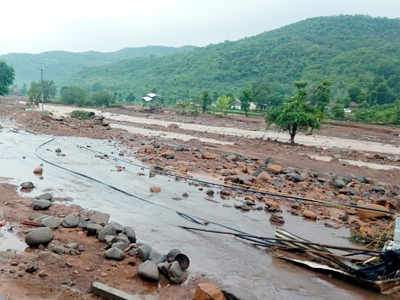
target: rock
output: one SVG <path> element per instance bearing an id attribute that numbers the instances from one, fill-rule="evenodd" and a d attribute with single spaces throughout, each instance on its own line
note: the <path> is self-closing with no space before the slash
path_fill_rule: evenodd
<path id="1" fill-rule="evenodd" d="M 98 238 L 101 242 L 105 242 L 105 236 L 109 235 L 113 235 L 115 236 L 122 232 L 124 228 L 119 224 L 115 222 L 110 222 L 112 223 L 107 224 L 103 229 L 98 232 Z"/>
<path id="2" fill-rule="evenodd" d="M 47 227 L 39 227 L 41 228 L 37 228 L 33 229 L 26 234 L 25 238 L 25 242 L 31 247 L 37 247 L 40 245 L 47 245 L 53 238 L 53 233 L 51 229 Z"/>
<path id="3" fill-rule="evenodd" d="M 129 226 L 125 226 L 123 231 L 124 233 L 127 237 L 130 243 L 136 243 L 136 237 L 135 232 L 133 228 Z"/>
<path id="4" fill-rule="evenodd" d="M 234 203 L 234 207 L 238 209 L 241 209 L 244 204 L 244 203 L 238 201 Z"/>
<path id="5" fill-rule="evenodd" d="M 124 251 L 118 248 L 114 247 L 113 247 L 109 249 L 105 252 L 105 257 L 109 259 L 120 261 L 124 259 L 125 257 Z"/>
<path id="6" fill-rule="evenodd" d="M 28 273 L 32 273 L 31 274 L 35 273 L 38 269 L 37 265 L 33 263 L 32 263 L 28 265 L 25 271 Z"/>
<path id="7" fill-rule="evenodd" d="M 389 211 L 386 207 L 381 205 L 375 204 L 364 204 L 366 205 L 361 205 L 361 206 L 372 209 L 379 210 L 383 211 L 383 212 L 366 210 L 357 210 L 357 215 L 362 219 L 372 219 L 385 217 L 389 217 L 391 216 L 385 213 L 384 212 L 385 211 Z"/>
<path id="8" fill-rule="evenodd" d="M 187 198 L 189 197 L 189 194 L 186 192 L 182 194 L 182 197 Z"/>
<path id="9" fill-rule="evenodd" d="M 234 288 L 224 289 L 223 290 L 223 294 L 225 295 L 226 299 L 227 300 L 257 300 L 258 298 L 248 290 L 244 289 L 236 288 L 238 287 L 232 287 Z"/>
<path id="10" fill-rule="evenodd" d="M 92 223 L 88 223 L 87 226 L 86 231 L 87 229 L 87 235 L 90 236 L 97 236 L 99 233 L 103 228 L 104 227 L 98 224 Z"/>
<path id="11" fill-rule="evenodd" d="M 273 174 L 277 174 L 276 175 L 281 173 L 282 171 L 282 169 L 280 165 L 276 165 L 272 164 L 267 167 L 267 171 Z"/>
<path id="12" fill-rule="evenodd" d="M 38 223 L 41 227 L 48 227 L 52 229 L 56 229 L 60 226 L 61 222 L 61 219 L 51 216 L 44 215 L 34 219 L 34 222 Z"/>
<path id="13" fill-rule="evenodd" d="M 270 175 L 266 172 L 265 171 L 261 172 L 257 177 L 257 180 L 263 182 L 269 182 L 271 179 Z"/>
<path id="14" fill-rule="evenodd" d="M 333 184 L 336 188 L 340 189 L 344 187 L 346 185 L 343 179 L 339 178 L 335 178 L 333 182 Z"/>
<path id="15" fill-rule="evenodd" d="M 153 262 L 149 260 L 148 260 L 143 263 L 139 265 L 138 270 L 138 275 L 142 278 L 146 280 L 153 281 L 159 281 L 160 276 L 159 271 L 156 264 Z"/>
<path id="16" fill-rule="evenodd" d="M 167 127 L 167 128 L 172 129 L 178 129 L 179 127 L 179 125 L 175 123 L 170 123 Z"/>
<path id="17" fill-rule="evenodd" d="M 154 186 L 150 188 L 150 191 L 153 193 L 160 193 L 161 192 L 161 188 L 157 186 Z"/>
<path id="18" fill-rule="evenodd" d="M 290 173 L 286 175 L 286 176 L 289 181 L 296 182 L 300 182 L 304 181 L 304 177 L 302 175 L 295 173 Z"/>
<path id="19" fill-rule="evenodd" d="M 207 190 L 206 193 L 208 196 L 213 197 L 215 193 L 213 190 Z"/>
<path id="20" fill-rule="evenodd" d="M 180 265 L 179 262 L 175 261 L 171 263 L 168 269 L 168 277 L 171 282 L 176 284 L 180 284 L 184 282 L 186 279 L 186 273 L 182 270 Z"/>
<path id="21" fill-rule="evenodd" d="M 277 201 L 271 200 L 266 200 L 265 203 L 266 206 L 268 211 L 274 212 L 275 211 L 280 211 L 280 205 Z"/>
<path id="22" fill-rule="evenodd" d="M 80 218 L 79 216 L 69 215 L 65 217 L 62 222 L 62 226 L 66 228 L 73 228 L 78 227 L 78 226 L 80 222 Z"/>
<path id="23" fill-rule="evenodd" d="M 63 248 L 65 247 L 54 246 L 50 248 L 51 251 L 57 254 L 61 255 L 66 253 L 67 249 Z"/>
<path id="24" fill-rule="evenodd" d="M 380 185 L 376 185 L 370 189 L 370 192 L 376 193 L 381 195 L 385 195 L 386 192 L 384 187 Z"/>
<path id="25" fill-rule="evenodd" d="M 197 286 L 194 298 L 194 300 L 226 300 L 226 298 L 221 290 L 216 285 L 209 283 L 201 283 Z"/>
<path id="26" fill-rule="evenodd" d="M 317 218 L 316 212 L 315 214 L 313 211 L 306 209 L 302 211 L 302 213 L 303 217 L 304 217 L 311 220 L 316 220 Z"/>
<path id="27" fill-rule="evenodd" d="M 34 188 L 35 187 L 33 183 L 31 182 L 25 182 L 20 185 L 22 191 L 23 190 L 30 190 Z"/>
<path id="28" fill-rule="evenodd" d="M 209 152 L 205 152 L 201 154 L 201 158 L 204 159 L 208 159 L 208 160 L 212 159 L 216 159 L 216 154 Z"/>
<path id="29" fill-rule="evenodd" d="M 33 200 L 32 201 L 32 208 L 35 210 L 47 210 L 52 204 L 53 203 L 47 200 L 39 199 L 35 199 Z"/>
<path id="30" fill-rule="evenodd" d="M 112 248 L 117 248 L 123 251 L 129 247 L 129 243 L 128 243 L 124 241 L 117 241 L 119 242 L 115 242 L 112 244 Z"/>
<path id="31" fill-rule="evenodd" d="M 152 250 L 151 246 L 145 244 L 141 244 L 137 251 L 137 253 L 138 257 L 143 261 L 145 261 L 149 259 L 151 254 Z"/>
<path id="32" fill-rule="evenodd" d="M 34 174 L 38 175 L 42 175 L 43 173 L 43 168 L 39 167 L 38 167 L 34 169 L 33 172 Z"/>
<path id="33" fill-rule="evenodd" d="M 269 220 L 271 224 L 279 225 L 283 225 L 285 222 L 283 216 L 274 214 L 272 214 Z"/>
<path id="34" fill-rule="evenodd" d="M 109 222 L 110 215 L 105 213 L 99 212 L 94 210 L 90 210 L 88 214 L 88 218 L 89 218 L 91 223 L 95 223 L 104 226 Z"/>

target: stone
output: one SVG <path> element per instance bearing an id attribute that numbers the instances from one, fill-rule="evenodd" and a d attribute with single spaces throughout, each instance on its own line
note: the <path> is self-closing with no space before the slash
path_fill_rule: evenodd
<path id="1" fill-rule="evenodd" d="M 157 186 L 154 186 L 150 188 L 150 191 L 153 193 L 160 193 L 161 192 L 161 188 Z"/>
<path id="2" fill-rule="evenodd" d="M 275 214 L 272 214 L 269 220 L 271 224 L 279 225 L 283 225 L 285 222 L 283 216 Z"/>
<path id="3" fill-rule="evenodd" d="M 50 228 L 46 227 L 39 227 L 41 228 L 37 228 L 33 229 L 26 234 L 25 238 L 25 242 L 31 247 L 37 247 L 40 245 L 46 245 L 52 240 L 54 236 L 52 231 Z"/>
<path id="4" fill-rule="evenodd" d="M 141 244 L 137 251 L 137 253 L 138 257 L 143 261 L 145 261 L 149 259 L 151 254 L 152 250 L 151 246 L 145 244 Z"/>
<path id="5" fill-rule="evenodd" d="M 105 236 L 109 235 L 113 235 L 115 236 L 122 232 L 124 228 L 119 224 L 115 222 L 112 222 L 108 224 L 102 229 L 98 232 L 98 238 L 101 242 L 105 242 Z"/>
<path id="6" fill-rule="evenodd" d="M 62 222 L 62 226 L 66 228 L 74 228 L 78 227 L 78 226 L 80 222 L 80 218 L 79 216 L 69 215 L 65 217 Z"/>
<path id="7" fill-rule="evenodd" d="M 213 197 L 215 193 L 213 190 L 207 190 L 206 193 L 208 196 Z"/>
<path id="8" fill-rule="evenodd" d="M 90 236 L 97 236 L 99 233 L 103 228 L 104 227 L 100 225 L 95 223 L 88 223 L 87 226 L 86 231 L 87 229 L 87 235 Z"/>
<path id="9" fill-rule="evenodd" d="M 44 215 L 34 219 L 34 222 L 38 223 L 41 227 L 48 227 L 52 229 L 56 229 L 60 226 L 61 222 L 61 219 L 51 216 Z"/>
<path id="10" fill-rule="evenodd" d="M 33 263 L 29 264 L 25 270 L 27 273 L 31 273 L 31 274 L 35 273 L 38 269 L 37 265 Z"/>
<path id="11" fill-rule="evenodd" d="M 304 217 L 311 220 L 316 220 L 317 218 L 316 212 L 315 214 L 313 211 L 306 209 L 302 211 L 302 213 L 303 217 Z"/>
<path id="12" fill-rule="evenodd" d="M 65 254 L 67 250 L 64 247 L 54 246 L 50 248 L 51 251 L 55 253 L 60 255 Z"/>
<path id="13" fill-rule="evenodd" d="M 159 281 L 160 277 L 159 271 L 156 264 L 153 262 L 149 260 L 148 260 L 143 263 L 139 265 L 138 270 L 138 275 L 142 278 L 146 280 L 153 281 Z"/>
<path id="14" fill-rule="evenodd" d="M 105 256 L 108 260 L 109 259 L 120 261 L 124 259 L 125 258 L 125 254 L 124 251 L 118 248 L 114 247 L 113 247 L 109 249 L 105 252 Z"/>
<path id="15" fill-rule="evenodd" d="M 124 241 L 120 241 L 116 242 L 112 244 L 112 248 L 117 248 L 123 251 L 129 247 L 129 243 L 128 243 Z"/>
<path id="16" fill-rule="evenodd" d="M 333 184 L 335 187 L 336 188 L 340 189 L 344 187 L 346 185 L 344 180 L 340 178 L 335 178 L 333 182 Z"/>
<path id="17" fill-rule="evenodd" d="M 50 201 L 41 199 L 36 199 L 32 200 L 32 208 L 35 210 L 46 210 L 53 204 Z"/>
<path id="18" fill-rule="evenodd" d="M 39 167 L 38 167 L 34 169 L 33 172 L 35 175 L 42 175 L 43 173 L 43 168 Z"/>
<path id="19" fill-rule="evenodd" d="M 226 298 L 220 288 L 219 288 L 215 285 L 211 283 L 201 283 L 197 286 L 194 298 L 194 300 L 226 300 Z"/>
<path id="20" fill-rule="evenodd" d="M 124 233 L 127 237 L 130 243 L 136 243 L 136 236 L 135 232 L 133 228 L 129 226 L 125 226 L 123 231 Z"/>
<path id="21" fill-rule="evenodd" d="M 23 190 L 30 190 L 34 188 L 35 187 L 33 183 L 31 182 L 25 182 L 20 185 L 22 191 Z"/>
<path id="22" fill-rule="evenodd" d="M 257 180 L 263 182 L 269 182 L 271 179 L 270 175 L 266 172 L 265 171 L 261 172 L 257 177 Z"/>
<path id="23" fill-rule="evenodd" d="M 88 217 L 91 223 L 95 223 L 104 226 L 109 223 L 110 215 L 105 213 L 104 213 L 93 210 L 92 210 L 88 212 Z"/>
<path id="24" fill-rule="evenodd" d="M 258 299 L 255 295 L 251 293 L 251 291 L 245 289 L 241 289 L 237 287 L 232 287 L 228 289 L 223 289 L 223 291 L 222 291 L 226 298 L 226 300 L 256 300 Z"/>
<path id="25" fill-rule="evenodd" d="M 280 165 L 270 164 L 272 165 L 268 165 L 267 170 L 269 172 L 273 174 L 279 175 L 282 171 L 282 169 Z"/>
<path id="26" fill-rule="evenodd" d="M 216 159 L 216 154 L 209 152 L 205 152 L 201 154 L 201 158 L 204 159 L 209 159 L 207 160 Z"/>
<path id="27" fill-rule="evenodd" d="M 286 176 L 289 181 L 296 182 L 300 182 L 304 181 L 304 177 L 302 175 L 295 173 L 290 173 L 286 175 Z"/>

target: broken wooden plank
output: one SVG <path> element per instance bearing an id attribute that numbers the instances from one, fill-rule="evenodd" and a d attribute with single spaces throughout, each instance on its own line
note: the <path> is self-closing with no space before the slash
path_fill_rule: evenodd
<path id="1" fill-rule="evenodd" d="M 140 300 L 144 298 L 139 298 L 138 296 L 132 295 L 117 289 L 111 287 L 101 283 L 97 281 L 93 281 L 91 289 L 91 292 L 97 295 L 106 299 L 113 300 Z"/>

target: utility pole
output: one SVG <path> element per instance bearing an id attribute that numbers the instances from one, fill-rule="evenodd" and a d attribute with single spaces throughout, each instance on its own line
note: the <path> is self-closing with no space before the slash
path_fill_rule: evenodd
<path id="1" fill-rule="evenodd" d="M 43 75 L 44 69 L 43 64 L 40 70 L 41 72 L 41 95 L 42 109 L 42 113 L 44 110 L 44 86 Z"/>

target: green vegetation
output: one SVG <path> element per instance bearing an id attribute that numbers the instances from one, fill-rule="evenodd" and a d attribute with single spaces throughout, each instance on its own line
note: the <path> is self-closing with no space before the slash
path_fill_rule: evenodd
<path id="1" fill-rule="evenodd" d="M 0 95 L 4 95 L 8 94 L 9 90 L 9 88 L 12 84 L 14 80 L 14 69 L 3 62 L 0 62 Z"/>
<path id="2" fill-rule="evenodd" d="M 228 110 L 229 110 L 230 104 L 231 104 L 232 98 L 228 96 L 220 96 L 215 103 L 215 107 L 218 112 L 224 115 L 226 115 Z"/>
<path id="3" fill-rule="evenodd" d="M 248 117 L 249 107 L 250 109 L 250 103 L 252 99 L 252 93 L 251 89 L 248 88 L 243 90 L 240 98 L 241 100 L 241 110 L 245 112 L 246 117 Z"/>
<path id="4" fill-rule="evenodd" d="M 127 48 L 114 52 L 105 53 L 92 51 L 79 53 L 60 51 L 54 51 L 37 54 L 13 53 L 0 56 L 0 60 L 2 60 L 14 67 L 16 76 L 16 81 L 18 85 L 22 86 L 22 84 L 37 80 L 40 75 L 39 69 L 44 67 L 44 72 L 45 78 L 51 78 L 60 86 L 64 85 L 64 79 L 69 77 L 76 73 L 85 69 L 85 68 L 99 66 L 118 62 L 123 60 L 130 59 L 137 57 L 160 56 L 191 51 L 195 47 L 188 46 L 179 48 L 159 46 L 147 46 L 149 47 Z"/>
<path id="5" fill-rule="evenodd" d="M 87 105 L 87 96 L 86 92 L 82 88 L 74 86 L 70 86 L 72 87 L 63 87 L 60 92 L 60 100 L 62 104 L 70 105 L 75 104 L 79 106 L 82 106 Z"/>
<path id="6" fill-rule="evenodd" d="M 96 92 L 98 93 L 94 93 L 91 97 L 91 103 L 89 103 L 89 105 L 102 106 L 109 106 L 114 103 L 114 100 L 113 95 L 108 92 Z"/>
<path id="7" fill-rule="evenodd" d="M 87 111 L 79 110 L 75 110 L 70 113 L 70 117 L 73 118 L 84 120 L 89 119 L 92 117 L 93 113 Z"/>
<path id="8" fill-rule="evenodd" d="M 54 81 L 50 80 L 45 80 L 41 83 L 42 82 L 31 82 L 30 87 L 27 93 L 29 98 L 30 102 L 36 104 L 34 105 L 38 105 L 42 100 L 45 102 L 49 102 L 50 100 L 55 98 L 57 91 L 56 85 L 55 85 Z M 42 96 L 43 93 L 43 98 Z"/>
<path id="9" fill-rule="evenodd" d="M 286 103 L 278 107 L 270 108 L 267 112 L 265 118 L 267 126 L 274 124 L 283 131 L 288 131 L 291 143 L 294 144 L 295 135 L 300 131 L 306 131 L 310 129 L 316 129 L 320 128 L 320 113 L 314 106 L 306 104 L 307 94 L 306 90 L 307 82 L 296 82 L 297 91 L 293 97 Z"/>
<path id="10" fill-rule="evenodd" d="M 252 37 L 233 42 L 227 42 L 200 48 L 187 52 L 166 56 L 141 57 L 103 66 L 88 68 L 72 76 L 68 81 L 73 84 L 81 84 L 88 89 L 98 82 L 107 90 L 120 92 L 124 95 L 133 94 L 137 99 L 155 87 L 167 102 L 174 103 L 181 99 L 193 99 L 206 88 L 215 102 L 216 95 L 231 93 L 238 96 L 244 88 L 252 87 L 254 100 L 260 109 L 274 105 L 280 105 L 285 97 L 291 95 L 294 89 L 293 82 L 301 79 L 310 82 L 310 89 L 314 89 L 324 78 L 330 82 L 330 97 L 333 102 L 344 101 L 351 96 L 348 92 L 353 86 L 360 90 L 360 99 L 354 98 L 350 101 L 362 102 L 366 96 L 369 102 L 378 104 L 394 102 L 394 95 L 400 95 L 400 23 L 400 19 L 374 18 L 366 16 L 336 16 L 310 19 Z"/>

